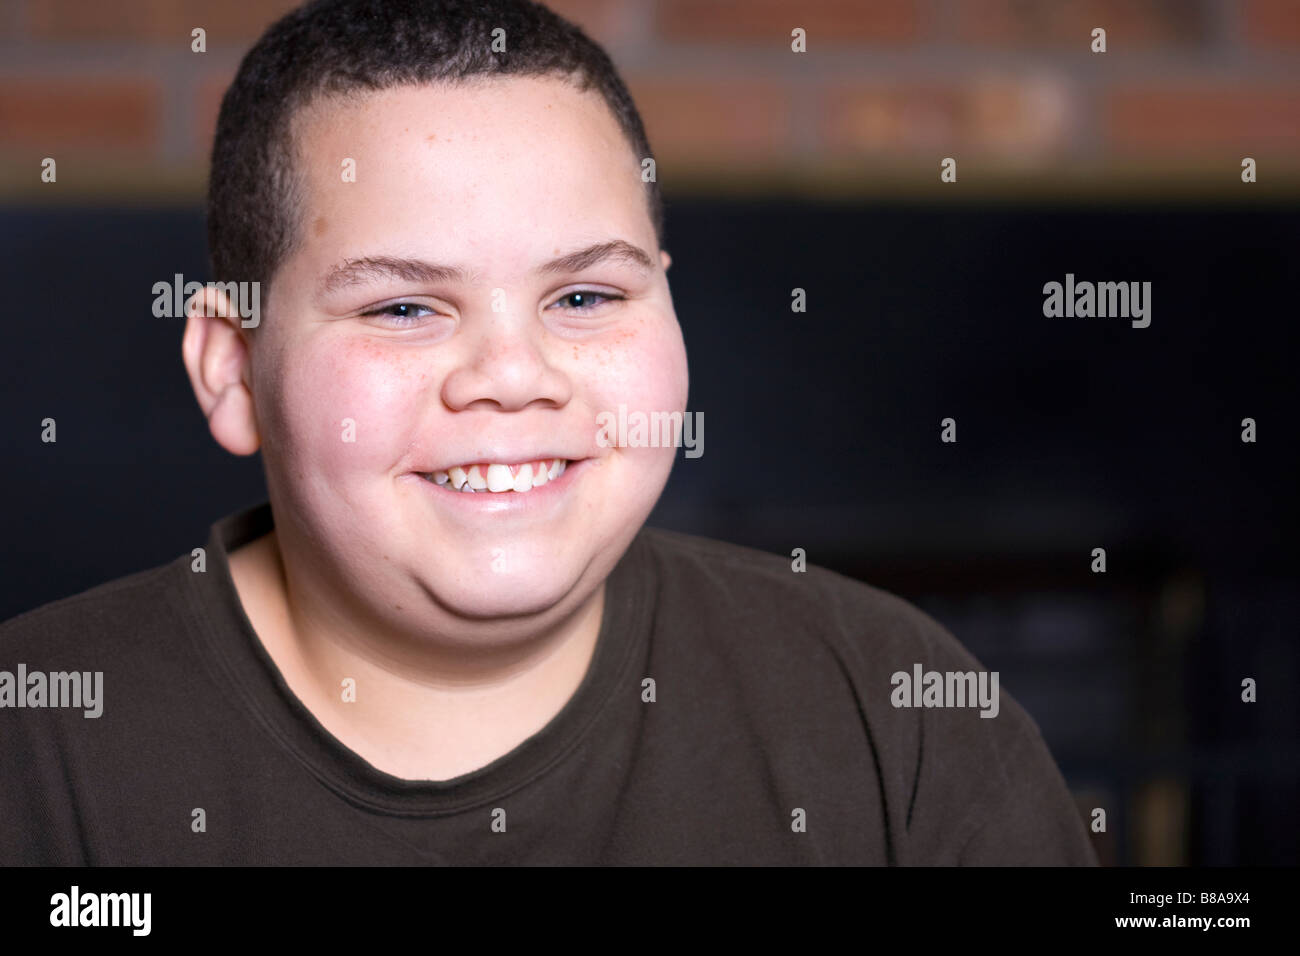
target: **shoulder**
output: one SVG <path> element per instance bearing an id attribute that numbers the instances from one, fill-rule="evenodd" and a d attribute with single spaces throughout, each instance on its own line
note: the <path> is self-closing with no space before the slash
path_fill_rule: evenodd
<path id="1" fill-rule="evenodd" d="M 714 610 L 738 620 L 766 622 L 766 630 L 780 630 L 789 641 L 807 639 L 831 645 L 835 653 L 857 668 L 921 653 L 926 660 L 971 666 L 976 661 L 944 626 L 904 597 L 812 563 L 796 562 L 795 557 L 775 554 L 719 540 L 648 527 L 642 532 L 656 559 L 669 594 L 683 592 L 707 599 Z"/>
<path id="2" fill-rule="evenodd" d="M 911 677 L 918 665 L 925 672 L 981 672 L 984 666 L 936 618 L 897 594 L 813 564 L 722 541 L 649 528 L 645 537 L 655 556 L 660 584 L 660 618 L 667 618 L 675 632 L 692 634 L 693 654 L 702 655 L 708 649 L 748 663 L 746 672 L 812 693 L 833 693 L 833 687 L 853 696 L 864 716 L 886 723 L 911 740 L 919 734 L 920 715 L 911 707 L 901 712 L 890 703 L 891 692 L 901 673 Z M 999 727 L 1013 736 L 1038 729 L 1013 700 L 994 691 L 1001 700 Z"/>
<path id="3" fill-rule="evenodd" d="M 786 721 L 814 722 L 822 739 L 857 726 L 862 744 L 872 752 L 892 825 L 905 834 L 910 847 L 900 859 L 956 863 L 964 845 L 969 859 L 993 858 L 982 842 L 995 841 L 1020 813 L 1038 822 L 1023 831 L 1043 840 L 1041 853 L 1023 840 L 1016 844 L 1021 859 L 1086 859 L 1086 851 L 1070 798 L 1036 722 L 991 672 L 941 622 L 899 595 L 812 564 L 797 572 L 792 557 L 659 529 L 647 529 L 646 540 L 656 557 L 662 606 L 657 612 L 686 659 L 712 679 L 742 683 Z M 723 660 L 725 667 L 709 667 L 711 656 Z"/>
<path id="4" fill-rule="evenodd" d="M 97 649 L 115 655 L 121 652 L 123 642 L 132 643 L 156 629 L 159 620 L 174 617 L 176 593 L 183 585 L 189 557 L 183 556 L 171 562 L 109 581 L 77 594 L 47 603 L 0 623 L 0 653 L 7 659 L 60 657 L 69 652 L 94 656 Z"/>

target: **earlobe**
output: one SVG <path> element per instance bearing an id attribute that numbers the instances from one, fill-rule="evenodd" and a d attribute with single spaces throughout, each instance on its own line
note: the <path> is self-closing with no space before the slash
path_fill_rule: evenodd
<path id="1" fill-rule="evenodd" d="M 240 383 L 223 389 L 208 416 L 210 431 L 222 447 L 236 455 L 251 455 L 258 450 L 260 443 L 250 392 Z"/>
<path id="2" fill-rule="evenodd" d="M 192 299 L 187 308 L 187 322 L 182 342 L 182 358 L 198 403 L 209 424 L 212 435 L 222 447 L 236 455 L 250 455 L 258 449 L 260 441 L 251 393 L 245 380 L 249 358 L 247 343 L 235 324 L 239 319 L 223 292 L 209 287 Z"/>

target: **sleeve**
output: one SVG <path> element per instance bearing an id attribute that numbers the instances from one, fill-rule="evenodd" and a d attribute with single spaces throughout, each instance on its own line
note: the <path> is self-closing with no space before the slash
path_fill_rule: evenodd
<path id="1" fill-rule="evenodd" d="M 983 809 L 976 828 L 958 853 L 957 865 L 992 866 L 1021 865 L 1046 866 L 1097 866 L 1098 862 L 1087 828 L 1058 768 L 1036 726 L 1031 723 L 1021 734 L 1018 745 L 1008 753 L 1000 774 L 995 775 L 999 785 L 989 793 L 987 807 Z"/>
<path id="2" fill-rule="evenodd" d="M 918 865 L 1098 865 L 1087 826 L 1033 717 L 997 682 L 993 716 L 985 716 L 986 707 L 943 701 L 941 706 L 888 707 L 881 699 L 891 674 L 910 675 L 915 667 L 949 676 L 994 677 L 949 631 L 924 613 L 895 605 L 899 617 L 878 632 L 892 637 L 875 642 L 879 654 L 862 672 L 875 674 L 877 723 L 891 741 L 888 751 L 897 776 L 906 782 L 896 796 L 896 816 L 904 830 L 897 857 L 900 863 Z"/>
<path id="3" fill-rule="evenodd" d="M 75 801 L 76 774 L 68 759 L 66 718 L 56 708 L 29 709 L 15 707 L 12 695 L 0 709 L 0 866 L 41 866 L 84 865 L 87 861 L 79 830 L 85 816 Z M 44 650 L 58 634 L 39 609 L 0 624 L 0 669 L 7 673 L 14 695 L 27 692 L 13 680 L 17 662 L 25 662 L 35 670 L 45 658 Z"/>
<path id="4" fill-rule="evenodd" d="M 36 742 L 22 712 L 0 710 L 0 866 L 85 866 L 87 862 L 77 826 L 77 814 L 72 797 L 73 788 L 61 750 L 54 741 Z"/>

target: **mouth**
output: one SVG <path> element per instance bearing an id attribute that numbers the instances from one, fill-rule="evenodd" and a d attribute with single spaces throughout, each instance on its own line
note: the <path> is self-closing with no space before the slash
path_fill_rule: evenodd
<path id="1" fill-rule="evenodd" d="M 427 481 L 451 493 L 510 495 L 526 494 L 559 479 L 574 461 L 561 458 L 552 458 L 514 464 L 487 462 L 468 463 L 420 475 Z"/>

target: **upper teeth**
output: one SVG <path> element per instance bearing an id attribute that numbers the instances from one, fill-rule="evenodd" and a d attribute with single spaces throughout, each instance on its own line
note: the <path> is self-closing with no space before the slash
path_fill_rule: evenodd
<path id="1" fill-rule="evenodd" d="M 440 485 L 450 484 L 453 489 L 462 492 L 525 492 L 547 483 L 563 474 L 568 462 L 563 459 L 550 459 L 515 465 L 493 463 L 455 466 L 445 471 L 434 472 L 431 479 Z"/>

